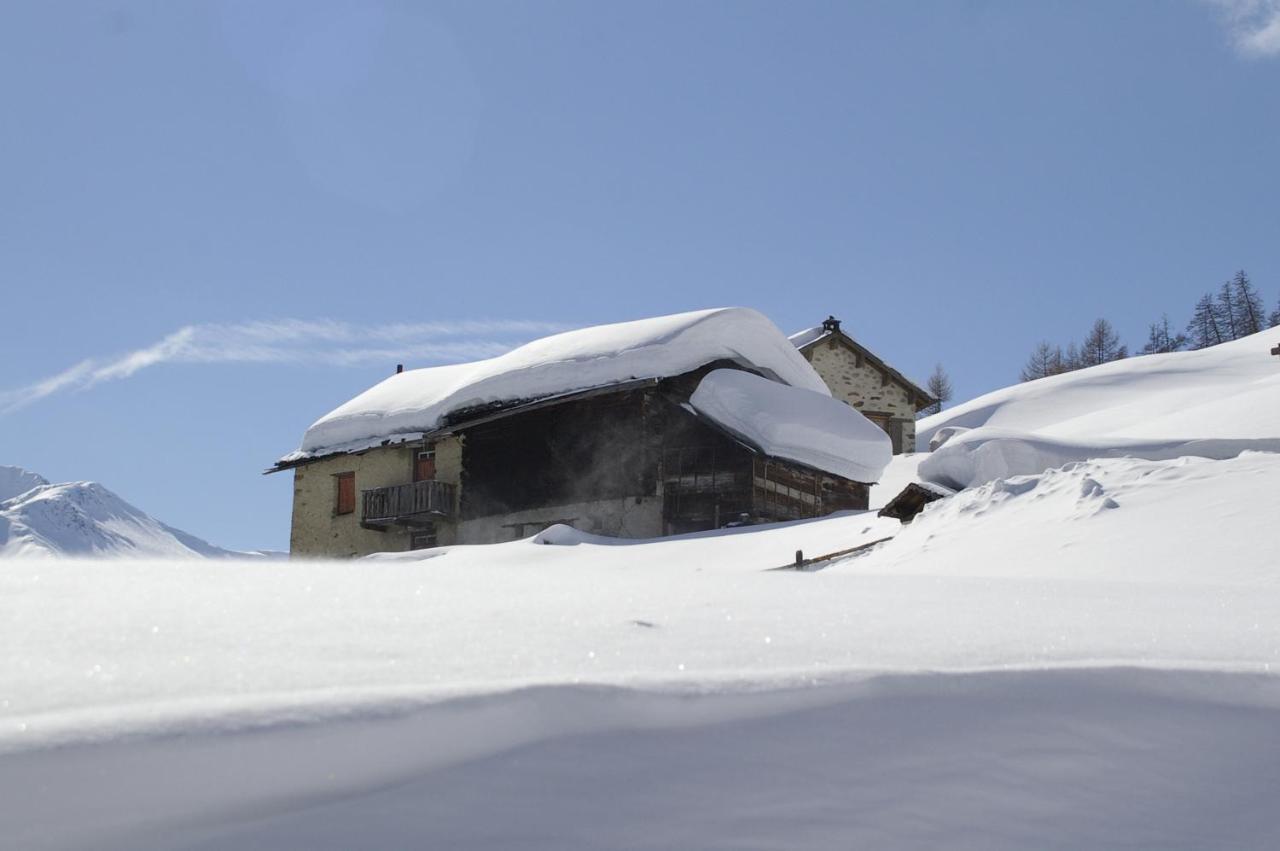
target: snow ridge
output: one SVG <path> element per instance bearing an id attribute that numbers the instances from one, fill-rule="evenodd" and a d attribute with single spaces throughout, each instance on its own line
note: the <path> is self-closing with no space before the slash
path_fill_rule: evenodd
<path id="1" fill-rule="evenodd" d="M 1188 456 L 1229 459 L 1246 450 L 1280 451 L 1280 363 L 1269 353 L 1277 338 L 1273 329 L 1204 350 L 1140 356 L 1000 389 L 918 422 L 917 440 L 937 448 L 919 467 L 921 477 L 954 488 L 975 486 L 996 478 L 1035 473 L 1074 461 L 1104 457 L 1135 457 L 1157 460 Z"/>
<path id="2" fill-rule="evenodd" d="M 0 484 L 32 482 L 40 482 L 0 502 L 0 557 L 107 556 L 119 558 L 158 557 L 231 557 L 245 555 L 217 547 L 197 537 L 156 520 L 100 484 L 88 481 L 53 484 L 39 476 L 16 467 L 0 467 Z"/>

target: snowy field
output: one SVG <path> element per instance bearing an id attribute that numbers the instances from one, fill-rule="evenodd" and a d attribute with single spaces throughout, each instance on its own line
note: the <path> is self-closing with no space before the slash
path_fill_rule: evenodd
<path id="1" fill-rule="evenodd" d="M 1249 451 L 1229 460 L 1109 458 L 985 484 L 933 505 L 909 528 L 865 514 L 649 542 L 621 543 L 556 527 L 532 540 L 346 563 L 198 561 L 6 561 L 0 571 L 0 834 L 18 848 L 549 848 L 1276 847 L 1280 826 L 1271 813 L 1280 781 L 1280 587 L 1274 519 L 1280 455 Z M 892 540 L 816 571 L 772 570 L 794 560 L 893 536 Z"/>

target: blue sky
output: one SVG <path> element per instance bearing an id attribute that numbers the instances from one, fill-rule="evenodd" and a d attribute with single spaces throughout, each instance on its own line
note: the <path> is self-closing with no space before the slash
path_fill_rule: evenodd
<path id="1" fill-rule="evenodd" d="M 259 475 L 314 419 L 395 369 L 487 355 L 551 329 L 730 304 L 755 306 L 791 332 L 835 312 L 864 343 L 922 381 L 937 360 L 952 374 L 959 400 L 1012 382 L 1035 341 L 1078 338 L 1096 316 L 1109 316 L 1132 346 L 1163 310 L 1181 324 L 1198 295 L 1245 267 L 1273 307 L 1280 296 L 1280 5 L 1270 0 L 1208 2 L 696 3 L 6 2 L 0 23 L 0 459 L 60 480 L 97 479 L 163 520 L 228 547 L 287 547 L 290 479 Z"/>

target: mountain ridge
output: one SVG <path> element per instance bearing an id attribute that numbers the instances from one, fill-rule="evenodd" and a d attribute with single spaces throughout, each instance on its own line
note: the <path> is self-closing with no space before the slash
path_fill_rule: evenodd
<path id="1" fill-rule="evenodd" d="M 37 474 L 19 467 L 0 465 L 0 557 L 99 556 L 121 558 L 139 558 L 178 556 L 214 558 L 246 557 L 255 555 L 225 549 L 160 521 L 130 503 L 100 483 L 89 481 L 52 483 Z"/>

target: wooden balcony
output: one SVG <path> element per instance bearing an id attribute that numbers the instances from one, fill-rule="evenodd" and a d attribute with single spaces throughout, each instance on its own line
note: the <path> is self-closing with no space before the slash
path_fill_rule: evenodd
<path id="1" fill-rule="evenodd" d="M 456 498 L 456 488 L 453 484 L 432 480 L 426 480 L 407 484 L 362 490 L 361 525 L 367 528 L 384 530 L 390 526 L 425 526 L 438 519 L 454 517 Z"/>

